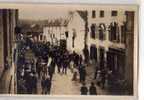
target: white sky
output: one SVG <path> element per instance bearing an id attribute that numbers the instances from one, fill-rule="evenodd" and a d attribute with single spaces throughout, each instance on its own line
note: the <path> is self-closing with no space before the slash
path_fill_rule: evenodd
<path id="1" fill-rule="evenodd" d="M 25 8 L 23 8 L 19 9 L 19 18 L 22 19 L 43 19 L 54 18 L 67 17 L 68 15 L 68 9 L 62 9 L 60 8 L 58 9 L 54 7 L 43 7 L 35 6 L 30 9 L 28 8 L 23 9 Z"/>
<path id="2" fill-rule="evenodd" d="M 87 10 L 89 9 L 90 11 L 96 9 L 104 9 L 108 10 L 112 9 L 116 9 L 120 10 L 121 9 L 125 10 L 128 9 L 132 10 L 136 10 L 137 6 L 117 5 L 98 5 L 94 4 L 90 5 L 90 4 L 85 5 L 75 4 L 76 5 L 72 4 L 44 4 L 25 4 L 27 3 L 21 4 L 8 3 L 10 4 L 3 3 L 5 4 L 1 3 L 0 4 L 0 8 L 10 8 L 19 9 L 19 19 L 37 19 L 37 20 L 41 19 L 58 18 L 63 17 L 67 17 L 68 15 L 68 11 L 81 10 Z"/>

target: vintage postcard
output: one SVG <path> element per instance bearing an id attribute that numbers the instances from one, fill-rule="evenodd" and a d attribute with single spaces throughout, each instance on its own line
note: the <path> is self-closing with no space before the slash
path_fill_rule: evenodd
<path id="1" fill-rule="evenodd" d="M 56 4 L 0 4 L 0 94 L 27 95 L 44 95 L 75 96 L 118 96 L 137 97 L 137 86 L 138 80 L 137 76 L 138 62 L 138 5 L 92 5 Z"/>

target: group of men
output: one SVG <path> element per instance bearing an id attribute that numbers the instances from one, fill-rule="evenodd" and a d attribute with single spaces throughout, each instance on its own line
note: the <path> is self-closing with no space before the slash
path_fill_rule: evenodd
<path id="1" fill-rule="evenodd" d="M 73 74 L 73 78 L 72 79 L 73 81 L 77 80 L 78 74 L 79 76 L 79 82 L 81 82 L 85 87 L 86 75 L 87 77 L 86 67 L 89 63 L 89 53 L 87 45 L 83 50 L 83 56 L 79 54 L 74 51 L 71 53 L 65 48 L 60 46 L 54 45 L 50 45 L 50 43 L 42 42 L 35 42 L 31 41 L 31 39 L 27 37 L 25 37 L 21 40 L 19 41 L 17 49 L 18 54 L 17 61 L 17 81 L 18 79 L 17 85 L 18 89 L 18 93 L 27 93 L 31 94 L 33 93 L 37 93 L 37 83 L 39 78 L 41 81 L 42 93 L 45 94 L 50 94 L 52 83 L 53 75 L 56 71 L 56 69 L 58 69 L 57 71 L 60 75 L 61 74 L 67 75 L 68 71 L 66 70 L 70 69 L 71 70 Z M 98 86 L 102 86 L 103 89 L 105 85 L 106 77 L 108 80 L 112 80 L 112 73 L 108 73 L 105 69 L 98 69 L 98 67 L 96 65 L 95 77 Z M 28 60 L 25 55 L 30 50 L 34 57 L 33 58 Z M 91 86 L 94 86 L 94 83 L 92 83 Z M 71 67 L 71 63 L 72 61 L 73 65 Z M 82 94 L 83 89 L 80 90 Z M 73 70 L 75 69 L 78 71 L 77 72 Z"/>
<path id="2" fill-rule="evenodd" d="M 64 48 L 60 46 L 55 46 L 48 44 L 50 43 L 33 42 L 30 40 L 31 39 L 26 37 L 21 40 L 20 40 L 17 47 L 17 62 L 16 60 L 17 66 L 17 87 L 18 93 L 34 94 L 37 93 L 37 83 L 39 78 L 41 81 L 42 93 L 45 94 L 49 94 L 51 88 L 53 75 L 56 71 L 56 66 L 58 70 L 58 73 L 67 75 L 67 70 L 68 68 L 72 70 L 74 69 L 74 68 L 78 70 L 80 76 L 80 82 L 86 81 L 85 80 L 86 76 L 86 72 L 85 67 L 83 63 L 82 55 L 80 55 L 74 51 L 71 53 L 65 48 Z M 34 56 L 29 59 L 27 59 L 26 54 L 26 53 L 30 51 L 30 53 Z M 72 61 L 73 63 L 73 69 L 70 64 Z"/>

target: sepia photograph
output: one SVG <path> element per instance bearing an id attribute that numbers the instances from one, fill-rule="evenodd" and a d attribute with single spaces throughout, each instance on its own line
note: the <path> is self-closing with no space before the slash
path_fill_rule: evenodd
<path id="1" fill-rule="evenodd" d="M 138 66 L 137 62 L 138 50 L 138 6 L 134 5 L 84 5 L 54 4 L 50 5 L 46 4 L 28 4 L 30 5 L 21 4 L 9 5 L 10 6 L 1 6 L 0 9 L 0 94 L 35 95 L 83 95 L 96 96 L 100 95 L 125 96 L 132 96 L 137 94 L 137 72 Z"/>

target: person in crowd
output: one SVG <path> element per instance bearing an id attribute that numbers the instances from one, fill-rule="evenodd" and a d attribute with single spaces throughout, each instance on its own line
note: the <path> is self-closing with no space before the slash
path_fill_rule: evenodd
<path id="1" fill-rule="evenodd" d="M 89 94 L 92 95 L 97 95 L 97 91 L 95 86 L 93 81 L 92 83 L 91 81 L 91 86 L 89 88 Z"/>
<path id="2" fill-rule="evenodd" d="M 108 89 L 109 87 L 110 89 L 113 84 L 113 79 L 112 70 L 109 70 L 107 74 L 108 85 Z"/>
<path id="3" fill-rule="evenodd" d="M 62 65 L 61 60 L 59 55 L 57 59 L 57 63 L 58 73 L 62 72 L 61 71 L 61 67 Z"/>
<path id="4" fill-rule="evenodd" d="M 50 65 L 52 68 L 54 74 L 55 72 L 55 65 L 56 67 L 55 59 L 53 57 Z"/>
<path id="5" fill-rule="evenodd" d="M 45 84 L 44 82 L 45 86 L 45 94 L 50 94 L 51 86 L 51 81 L 49 76 L 47 76 L 45 80 Z"/>
<path id="6" fill-rule="evenodd" d="M 99 69 L 97 65 L 95 67 L 94 79 L 98 78 L 97 77 L 98 71 Z"/>
<path id="7" fill-rule="evenodd" d="M 25 79 L 24 81 L 23 76 L 19 76 L 22 77 L 18 80 L 17 85 L 17 92 L 20 94 L 26 94 L 27 91 Z"/>
<path id="8" fill-rule="evenodd" d="M 54 68 L 51 66 L 48 67 L 48 71 L 50 78 L 50 80 L 52 80 L 54 72 Z"/>
<path id="9" fill-rule="evenodd" d="M 43 94 L 45 94 L 45 76 L 43 74 L 41 81 L 42 93 Z"/>
<path id="10" fill-rule="evenodd" d="M 76 67 L 76 52 L 74 50 L 73 53 L 71 55 L 71 60 L 72 60 L 74 65 L 72 66 L 75 67 Z"/>
<path id="11" fill-rule="evenodd" d="M 64 61 L 63 62 L 63 68 L 62 72 L 66 74 L 67 74 L 67 68 L 69 64 L 69 60 L 68 55 L 66 52 L 63 56 Z"/>
<path id="12" fill-rule="evenodd" d="M 101 84 L 103 90 L 105 87 L 106 75 L 106 71 L 103 69 L 101 73 L 101 78 L 102 76 L 101 80 Z"/>
<path id="13" fill-rule="evenodd" d="M 85 83 L 82 83 L 82 87 L 80 89 L 81 95 L 87 95 L 88 93 L 88 88 L 87 88 Z"/>
<path id="14" fill-rule="evenodd" d="M 85 63 L 88 63 L 89 61 L 89 53 L 88 46 L 86 44 L 83 50 L 84 57 L 85 59 Z"/>
<path id="15" fill-rule="evenodd" d="M 102 79 L 101 74 L 101 70 L 98 70 L 97 72 L 96 79 L 97 85 L 100 86 L 101 80 Z"/>
<path id="16" fill-rule="evenodd" d="M 33 83 L 32 79 L 33 75 L 30 71 L 26 79 L 26 81 L 27 93 L 30 94 L 34 93 L 33 92 Z"/>
<path id="17" fill-rule="evenodd" d="M 81 54 L 79 57 L 79 65 L 82 64 L 83 59 Z"/>
<path id="18" fill-rule="evenodd" d="M 34 59 L 32 59 L 31 64 L 31 70 L 34 71 L 36 70 L 35 62 Z"/>
<path id="19" fill-rule="evenodd" d="M 73 74 L 72 81 L 77 81 L 78 79 L 78 74 L 77 69 L 75 69 Z"/>
<path id="20" fill-rule="evenodd" d="M 85 82 L 86 76 L 86 72 L 85 65 L 82 69 L 82 73 L 81 71 L 82 77 L 82 81 Z"/>
<path id="21" fill-rule="evenodd" d="M 79 64 L 79 55 L 77 53 L 75 56 L 75 62 L 77 68 Z"/>
<path id="22" fill-rule="evenodd" d="M 37 79 L 36 72 L 33 72 L 32 80 L 31 80 L 33 85 L 33 89 L 32 91 L 35 95 L 37 92 Z"/>
<path id="23" fill-rule="evenodd" d="M 41 64 L 41 58 L 39 56 L 36 63 L 36 70 L 38 74 L 39 79 L 40 77 L 41 69 L 40 65 L 41 67 L 40 62 Z"/>
<path id="24" fill-rule="evenodd" d="M 67 64 L 66 59 L 63 63 L 63 67 L 62 72 L 63 74 L 67 74 Z"/>
<path id="25" fill-rule="evenodd" d="M 83 63 L 81 67 L 80 65 L 79 71 L 80 77 L 80 82 L 85 82 L 86 76 L 86 70 L 84 65 Z"/>
<path id="26" fill-rule="evenodd" d="M 47 75 L 48 75 L 48 65 L 45 64 L 43 69 L 44 69 L 43 73 Z"/>
<path id="27" fill-rule="evenodd" d="M 80 82 L 82 82 L 82 69 L 83 65 L 81 64 L 80 63 L 78 70 L 79 70 Z"/>

